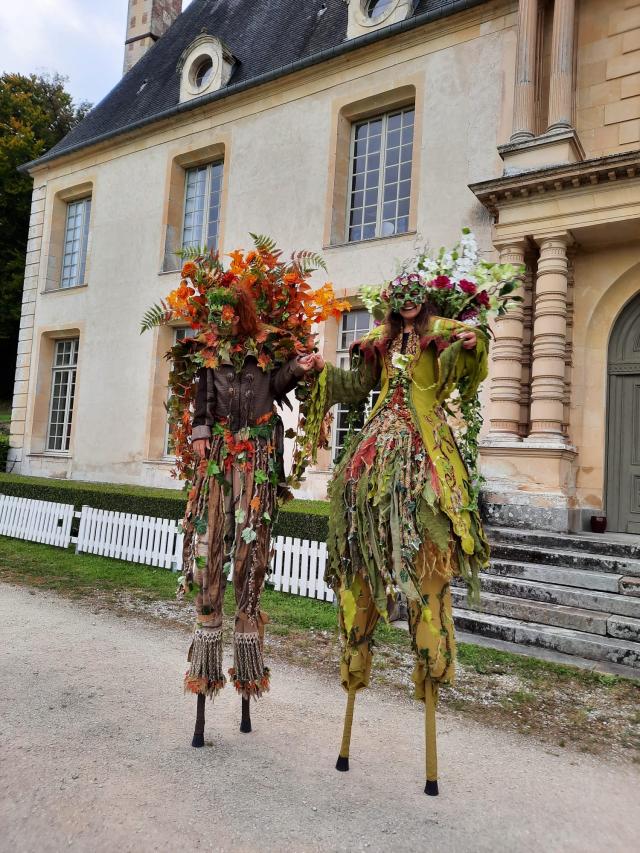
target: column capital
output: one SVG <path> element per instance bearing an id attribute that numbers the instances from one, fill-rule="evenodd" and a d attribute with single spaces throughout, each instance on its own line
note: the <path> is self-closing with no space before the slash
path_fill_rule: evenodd
<path id="1" fill-rule="evenodd" d="M 529 247 L 529 241 L 527 237 L 523 236 L 507 239 L 501 239 L 493 242 L 493 244 L 500 254 L 504 252 L 519 251 L 525 254 Z"/>
<path id="2" fill-rule="evenodd" d="M 570 231 L 556 231 L 558 232 L 542 233 L 532 235 L 532 238 L 536 245 L 542 250 L 543 246 L 550 246 L 552 245 L 559 246 L 563 245 L 567 249 L 575 242 L 574 238 Z"/>

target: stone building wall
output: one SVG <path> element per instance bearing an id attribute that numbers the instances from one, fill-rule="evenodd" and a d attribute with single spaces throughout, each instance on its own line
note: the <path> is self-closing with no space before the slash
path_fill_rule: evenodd
<path id="1" fill-rule="evenodd" d="M 223 152 L 225 160 L 221 242 L 222 252 L 249 244 L 248 231 L 271 233 L 285 250 L 304 247 L 324 252 L 334 286 L 339 295 L 354 295 L 362 284 L 382 281 L 394 271 L 396 260 L 412 255 L 417 244 L 454 242 L 464 224 L 473 226 L 485 251 L 493 258 L 490 217 L 469 190 L 467 184 L 501 168 L 496 145 L 508 136 L 513 92 L 512 73 L 515 51 L 515 2 L 496 2 L 375 44 L 357 55 L 337 59 L 139 131 L 36 168 L 34 177 L 45 204 L 41 254 L 49 260 L 59 254 L 59 202 L 90 189 L 92 200 L 86 285 L 65 290 L 47 288 L 47 264 L 38 267 L 35 313 L 24 321 L 33 325 L 32 367 L 20 380 L 29 394 L 16 411 L 12 453 L 21 473 L 100 481 L 175 485 L 168 475 L 172 463 L 164 454 L 167 365 L 162 356 L 171 343 L 168 329 L 138 334 L 143 311 L 176 286 L 180 274 L 165 269 L 166 236 L 175 227 L 176 191 L 181 170 Z M 341 203 L 337 127 L 344 108 L 369 109 L 406 98 L 407 88 L 415 93 L 419 143 L 414 146 L 413 225 L 411 233 L 349 245 L 331 235 L 332 206 Z M 80 337 L 71 449 L 69 453 L 47 452 L 44 443 L 51 370 L 51 345 L 56 335 Z M 327 457 L 307 483 L 306 494 L 324 497 L 329 461 Z M 335 354 L 335 327 L 319 330 L 329 358 Z M 24 443 L 18 441 L 19 415 L 24 423 Z"/>

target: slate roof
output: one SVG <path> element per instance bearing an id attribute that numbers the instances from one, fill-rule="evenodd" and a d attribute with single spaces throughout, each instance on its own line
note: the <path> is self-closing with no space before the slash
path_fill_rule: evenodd
<path id="1" fill-rule="evenodd" d="M 23 170 L 170 115 L 197 107 L 274 78 L 297 70 L 421 24 L 482 4 L 488 0 L 419 0 L 412 17 L 398 24 L 382 28 L 359 38 L 346 41 L 348 8 L 345 0 L 194 0 L 163 35 L 76 128 L 39 159 L 24 165 Z M 238 61 L 226 87 L 211 94 L 179 104 L 178 62 L 185 48 L 202 32 L 219 37 L 229 48 Z"/>

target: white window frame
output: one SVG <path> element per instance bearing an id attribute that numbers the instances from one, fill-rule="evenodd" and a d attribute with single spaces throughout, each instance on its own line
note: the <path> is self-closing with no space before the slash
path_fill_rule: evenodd
<path id="1" fill-rule="evenodd" d="M 70 442 L 77 369 L 79 338 L 64 338 L 55 341 L 52 369 L 52 375 L 46 445 L 47 452 L 69 453 Z M 55 399 L 62 399 L 61 395 L 56 398 L 55 394 L 56 384 L 61 387 L 64 376 L 66 387 L 63 406 L 54 409 Z M 62 431 L 60 435 L 53 435 L 53 418 L 54 412 L 62 412 L 62 421 L 56 421 L 56 427 L 62 422 Z M 65 357 L 68 353 L 69 357 L 65 362 Z M 60 442 L 61 446 L 54 446 Z"/>
<path id="2" fill-rule="evenodd" d="M 85 283 L 86 264 L 92 197 L 88 196 L 83 198 L 67 202 L 60 279 L 60 288 L 64 289 L 81 285 Z M 78 212 L 81 221 L 71 228 L 71 215 L 75 217 Z"/>
<path id="3" fill-rule="evenodd" d="M 349 157 L 349 173 L 347 191 L 347 203 L 344 239 L 349 243 L 361 242 L 365 240 L 408 233 L 409 227 L 411 196 L 413 189 L 413 147 L 415 135 L 415 105 L 412 104 L 361 120 L 352 122 Z M 365 184 L 361 191 L 354 188 L 356 135 L 359 128 L 376 121 L 382 121 L 380 148 L 378 153 L 380 158 L 378 180 L 377 186 L 367 187 L 367 176 L 369 172 L 365 170 Z M 402 116 L 409 113 L 413 115 L 411 129 L 411 159 L 402 161 L 402 148 L 409 143 L 402 141 L 402 131 L 404 127 L 404 117 L 401 121 L 399 152 L 397 164 L 387 164 L 387 157 L 389 152 L 387 148 L 389 119 L 398 115 Z M 366 192 L 377 188 L 375 231 L 373 235 L 356 237 L 351 236 L 352 225 L 351 221 L 352 211 L 362 209 L 362 220 L 359 226 L 352 226 L 364 230 L 365 209 L 370 206 L 365 204 Z M 383 222 L 390 221 L 383 218 L 385 180 L 387 167 L 392 168 L 398 166 L 398 179 L 388 183 L 395 185 L 398 189 L 395 201 L 394 231 L 384 234 Z M 409 181 L 409 195 L 399 198 L 400 184 Z M 353 207 L 354 196 L 358 192 L 363 192 L 363 204 Z M 407 212 L 399 217 L 399 203 L 407 200 Z M 409 175 L 401 181 L 400 176 L 402 166 L 409 165 Z M 406 229 L 398 230 L 398 219 L 407 217 Z M 370 154 L 367 149 L 366 162 Z"/>
<path id="4" fill-rule="evenodd" d="M 185 169 L 183 208 L 181 236 L 181 244 L 183 248 L 196 247 L 206 247 L 214 250 L 218 248 L 222 215 L 222 187 L 224 175 L 224 160 L 219 159 L 209 163 Z M 205 170 L 204 204 L 202 220 L 197 238 L 191 237 L 188 241 L 186 237 L 187 224 L 186 219 L 188 214 L 195 211 L 187 211 L 187 206 L 189 186 L 189 176 Z M 215 241 L 212 245 L 209 241 L 211 202 L 211 195 L 213 187 L 214 173 L 219 166 L 219 188 L 215 191 L 219 192 L 218 207 L 218 216 L 216 222 Z M 196 230 L 190 224 L 189 229 Z"/>
<path id="5" fill-rule="evenodd" d="M 372 328 L 373 318 L 367 309 L 355 308 L 351 311 L 343 313 L 341 317 L 338 335 L 336 354 L 336 366 L 345 370 L 349 370 L 350 354 L 350 347 L 353 341 L 358 340 Z M 349 408 L 338 403 L 333 409 L 332 445 L 331 449 L 333 463 L 344 446 L 339 440 L 340 436 L 346 436 L 346 430 L 340 428 L 340 415 L 346 415 Z M 363 324 L 356 324 L 355 330 L 348 330 L 344 329 L 345 320 L 350 316 L 352 317 L 356 314 L 361 315 L 363 319 L 368 317 L 368 324 L 366 328 Z M 371 393 L 366 409 L 365 418 L 377 399 L 379 391 L 374 389 Z M 347 337 L 346 346 L 342 345 L 345 334 Z"/>
<path id="6" fill-rule="evenodd" d="M 197 331 L 187 326 L 173 328 L 173 346 L 179 341 L 189 337 L 194 337 Z M 169 445 L 170 441 L 170 436 L 168 412 L 165 422 L 164 455 L 167 457 L 175 458 L 175 454 L 172 454 L 171 449 Z M 167 388 L 167 393 L 166 398 L 167 404 L 169 403 L 171 394 L 169 385 Z"/>

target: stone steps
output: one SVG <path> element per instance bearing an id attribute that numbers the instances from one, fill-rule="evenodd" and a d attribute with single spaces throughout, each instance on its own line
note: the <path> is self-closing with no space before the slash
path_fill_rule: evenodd
<path id="1" fill-rule="evenodd" d="M 538 649 L 540 653 L 574 656 L 577 661 L 593 661 L 595 666 L 619 667 L 621 671 L 640 675 L 640 537 L 622 536 L 601 537 L 595 534 L 563 534 L 552 532 L 491 527 L 487 529 L 492 555 L 490 566 L 480 575 L 481 599 L 479 607 L 469 607 L 463 582 L 459 579 L 451 586 L 456 624 L 460 630 L 483 638 L 482 643 L 513 643 Z"/>
<path id="2" fill-rule="evenodd" d="M 640 537 L 627 535 L 582 533 L 576 534 L 566 534 L 537 530 L 525 530 L 500 527 L 486 527 L 486 532 L 493 546 L 497 547 L 500 543 L 517 544 L 554 550 L 586 551 L 592 555 L 599 554 L 640 560 Z"/>
<path id="3" fill-rule="evenodd" d="M 553 566 L 574 568 L 584 571 L 608 572 L 624 576 L 640 577 L 640 560 L 622 556 L 599 554 L 589 554 L 582 550 L 574 550 L 540 547 L 527 544 L 510 542 L 496 542 L 492 548 L 492 553 L 497 559 L 540 564 Z"/>
<path id="4" fill-rule="evenodd" d="M 472 613 L 487 614 L 502 617 L 506 617 L 507 621 L 518 620 L 524 622 L 564 628 L 579 632 L 626 640 L 637 644 L 640 654 L 640 619 L 553 603 L 549 603 L 498 594 L 483 592 L 479 607 L 471 609 L 467 603 L 466 590 L 459 587 L 452 589 L 452 598 L 454 607 L 461 610 L 468 610 Z"/>
<path id="5" fill-rule="evenodd" d="M 455 624 L 459 630 L 518 644 L 524 646 L 535 646 L 590 660 L 601 661 L 627 667 L 632 671 L 637 671 L 640 678 L 640 643 L 568 628 L 553 626 L 464 609 L 455 606 L 453 613 Z"/>
<path id="6" fill-rule="evenodd" d="M 567 586 L 613 593 L 622 593 L 621 581 L 623 576 L 618 574 L 582 570 L 570 567 L 558 567 L 535 563 L 510 561 L 499 559 L 492 559 L 487 571 L 490 574 L 558 584 Z"/>
<path id="7" fill-rule="evenodd" d="M 531 600 L 544 603 L 620 615 L 640 619 L 640 599 L 624 594 L 611 593 L 548 582 L 481 573 L 480 578 L 481 588 L 484 592 Z"/>

